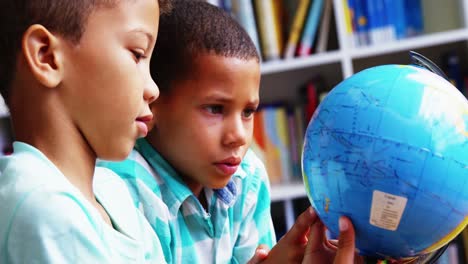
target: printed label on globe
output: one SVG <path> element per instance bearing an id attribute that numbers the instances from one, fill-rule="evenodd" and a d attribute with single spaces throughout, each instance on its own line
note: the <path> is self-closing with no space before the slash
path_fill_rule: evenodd
<path id="1" fill-rule="evenodd" d="M 398 196 L 383 192 L 374 190 L 373 194 L 370 219 L 370 224 L 385 229 L 393 231 L 397 230 L 399 224 L 407 203 L 407 197 Z"/>

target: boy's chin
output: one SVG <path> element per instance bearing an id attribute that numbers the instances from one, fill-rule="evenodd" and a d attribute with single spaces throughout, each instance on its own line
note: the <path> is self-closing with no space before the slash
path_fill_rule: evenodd
<path id="1" fill-rule="evenodd" d="M 213 182 L 209 188 L 212 189 L 220 189 L 224 188 L 228 185 L 230 178 L 229 179 L 225 181 Z"/>
<path id="2" fill-rule="evenodd" d="M 108 149 L 97 153 L 97 158 L 102 159 L 100 160 L 115 161 L 121 161 L 126 159 L 129 155 L 133 147 L 133 145 L 131 146 L 126 148 L 122 147 L 120 147 L 117 149 L 112 150 Z"/>

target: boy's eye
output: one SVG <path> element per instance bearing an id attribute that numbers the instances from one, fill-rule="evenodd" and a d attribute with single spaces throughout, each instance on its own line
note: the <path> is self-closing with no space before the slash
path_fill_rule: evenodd
<path id="1" fill-rule="evenodd" d="M 142 59 L 145 58 L 144 53 L 141 51 L 135 50 L 133 50 L 131 51 L 136 62 L 138 62 Z"/>
<path id="2" fill-rule="evenodd" d="M 208 105 L 210 106 L 206 106 L 205 108 L 209 113 L 214 114 L 219 114 L 223 113 L 223 106 L 219 105 Z"/>
<path id="3" fill-rule="evenodd" d="M 253 108 L 251 109 L 245 109 L 243 112 L 243 116 L 244 118 L 248 118 L 252 116 L 256 111 L 257 110 Z"/>

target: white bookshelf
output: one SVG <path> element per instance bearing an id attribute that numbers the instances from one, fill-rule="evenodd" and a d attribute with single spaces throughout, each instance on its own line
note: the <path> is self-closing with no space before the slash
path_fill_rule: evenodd
<path id="1" fill-rule="evenodd" d="M 336 63 L 345 64 L 347 60 L 352 60 L 366 58 L 371 58 L 374 56 L 379 56 L 403 51 L 407 51 L 416 49 L 464 41 L 468 41 L 468 28 L 461 29 L 457 29 L 444 32 L 434 33 L 393 42 L 384 45 L 376 46 L 362 47 L 350 49 L 346 53 L 340 50 L 327 52 L 314 55 L 304 58 L 298 58 L 286 60 L 269 61 L 261 64 L 261 72 L 263 76 L 278 73 L 328 64 Z M 343 77 L 348 77 L 353 73 L 353 69 L 351 67 L 349 71 L 346 71 Z"/>
<path id="2" fill-rule="evenodd" d="M 303 182 L 291 182 L 293 183 L 276 184 L 271 186 L 271 201 L 274 202 L 285 200 L 290 200 L 298 198 L 302 198 L 306 196 L 305 186 L 304 186 Z"/>
<path id="3" fill-rule="evenodd" d="M 338 63 L 342 60 L 343 56 L 341 51 L 331 51 L 303 58 L 297 58 L 286 60 L 281 60 L 262 63 L 261 67 L 261 71 L 262 75 L 264 75 L 299 69 L 327 64 L 334 63 Z"/>
<path id="4" fill-rule="evenodd" d="M 337 50 L 312 55 L 306 58 L 298 58 L 286 60 L 270 61 L 262 63 L 261 70 L 262 74 L 261 93 L 261 100 L 266 102 L 278 100 L 291 100 L 297 92 L 298 87 L 302 85 L 316 73 L 323 75 L 331 88 L 354 73 L 370 65 L 378 65 L 384 63 L 391 64 L 396 63 L 409 64 L 409 58 L 407 54 L 410 50 L 430 50 L 430 54 L 422 53 L 431 59 L 438 58 L 447 49 L 455 45 L 463 46 L 464 54 L 468 57 L 468 0 L 446 0 L 459 7 L 455 16 L 460 16 L 458 27 L 436 32 L 427 33 L 419 36 L 372 46 L 356 47 L 351 46 L 351 37 L 346 31 L 344 16 L 343 0 L 333 0 L 333 8 L 336 20 L 336 27 L 338 46 Z M 307 197 L 302 181 L 293 183 L 284 183 L 271 186 L 271 194 L 272 202 L 284 201 L 287 206 L 294 199 Z M 423 2 L 433 0 L 422 0 Z"/>

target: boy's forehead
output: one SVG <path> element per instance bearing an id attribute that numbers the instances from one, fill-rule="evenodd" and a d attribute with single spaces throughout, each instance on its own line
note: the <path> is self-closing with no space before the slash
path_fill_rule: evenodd
<path id="1" fill-rule="evenodd" d="M 206 96 L 215 97 L 221 100 L 227 100 L 232 97 L 232 92 L 237 90 L 246 88 L 250 97 L 254 102 L 258 97 L 260 75 L 259 64 L 257 60 L 253 58 L 247 60 L 234 57 L 211 54 L 204 54 L 191 60 L 191 64 L 182 75 L 174 76 L 179 80 L 173 80 L 170 90 L 170 94 L 188 93 L 197 96 Z M 161 91 L 161 95 L 164 95 L 164 91 Z"/>
<path id="2" fill-rule="evenodd" d="M 88 26 L 97 26 L 105 24 L 110 28 L 118 28 L 124 31 L 127 31 L 131 33 L 143 33 L 153 39 L 157 36 L 157 28 L 159 20 L 159 6 L 157 0 L 113 0 L 114 5 L 98 8 L 91 12 L 88 21 Z M 91 28 L 86 28 L 85 31 L 87 31 Z"/>
<path id="3" fill-rule="evenodd" d="M 195 54 L 191 60 L 192 62 L 192 66 L 191 70 L 195 73 L 205 72 L 210 71 L 221 71 L 251 68 L 249 69 L 260 67 L 260 64 L 256 58 L 242 58 L 235 56 L 225 55 L 221 54 L 217 54 L 213 52 L 200 52 L 197 54 Z"/>

